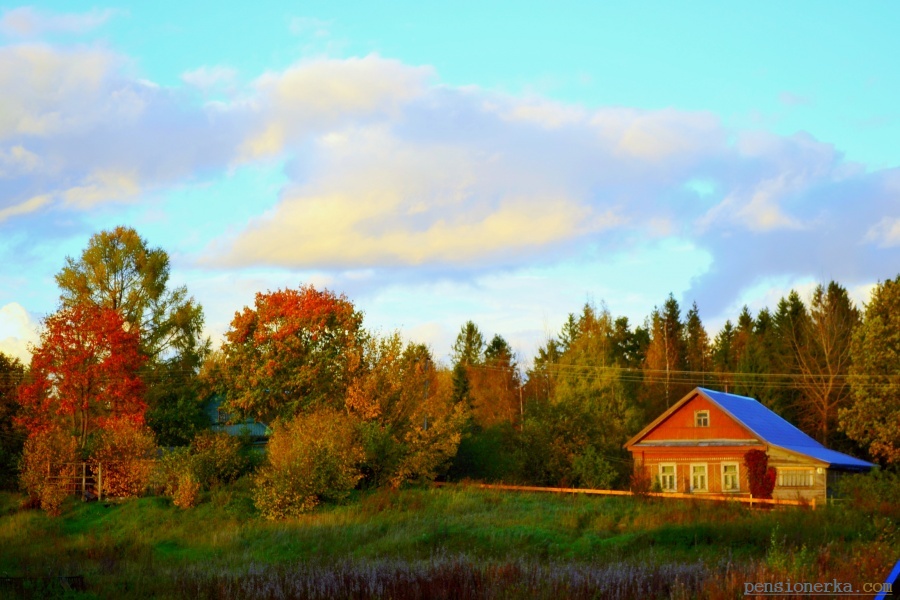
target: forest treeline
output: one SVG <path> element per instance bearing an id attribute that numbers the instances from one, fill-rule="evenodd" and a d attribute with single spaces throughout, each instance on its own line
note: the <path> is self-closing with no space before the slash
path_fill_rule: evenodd
<path id="1" fill-rule="evenodd" d="M 426 345 L 365 329 L 363 314 L 346 296 L 308 286 L 257 293 L 254 304 L 237 312 L 218 351 L 202 336 L 203 310 L 184 287 L 170 287 L 168 254 L 151 246 L 133 229 L 121 227 L 94 235 L 79 258 L 68 257 L 56 278 L 60 291 L 59 310 L 46 318 L 29 366 L 0 353 L 0 485 L 24 487 L 35 503 L 58 508 L 60 491 L 46 484 L 46 465 L 75 460 L 139 460 L 158 456 L 160 446 L 166 449 L 156 474 L 123 466 L 117 475 L 123 495 L 139 493 L 149 485 L 190 507 L 200 489 L 253 472 L 257 507 L 272 518 L 296 514 L 357 487 L 397 486 L 438 477 L 592 487 L 626 485 L 632 464 L 621 444 L 694 387 L 703 386 L 754 397 L 827 446 L 896 467 L 900 451 L 900 277 L 877 284 L 866 307 L 857 308 L 839 282 L 820 285 L 805 302 L 796 291 L 754 315 L 746 307 L 712 338 L 702 323 L 696 303 L 685 311 L 671 294 L 640 324 L 612 315 L 604 306 L 584 305 L 531 357 L 517 357 L 502 334 L 487 335 L 471 320 L 461 325 L 448 365 L 440 364 Z M 211 434 L 204 405 L 217 397 L 233 423 L 249 419 L 271 424 L 272 434 L 265 458 L 253 454 L 238 438 Z"/>

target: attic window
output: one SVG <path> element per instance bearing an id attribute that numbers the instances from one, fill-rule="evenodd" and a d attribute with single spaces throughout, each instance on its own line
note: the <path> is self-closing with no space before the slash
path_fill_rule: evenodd
<path id="1" fill-rule="evenodd" d="M 709 427 L 709 410 L 703 410 L 701 411 L 697 411 L 694 413 L 695 417 L 695 427 Z"/>

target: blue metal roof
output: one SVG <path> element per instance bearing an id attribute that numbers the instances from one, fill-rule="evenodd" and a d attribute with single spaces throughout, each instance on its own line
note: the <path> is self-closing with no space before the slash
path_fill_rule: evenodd
<path id="1" fill-rule="evenodd" d="M 775 413 L 753 398 L 701 388 L 696 388 L 702 393 L 750 430 L 762 440 L 769 444 L 819 460 L 834 466 L 856 469 L 868 469 L 874 467 L 873 464 L 827 448 Z"/>
<path id="2" fill-rule="evenodd" d="M 223 424 L 215 424 L 211 427 L 213 431 L 220 432 L 225 432 L 232 436 L 238 437 L 246 434 L 252 438 L 261 438 L 268 437 L 271 433 L 267 425 L 258 422 L 248 421 L 239 423 L 227 425 Z"/>

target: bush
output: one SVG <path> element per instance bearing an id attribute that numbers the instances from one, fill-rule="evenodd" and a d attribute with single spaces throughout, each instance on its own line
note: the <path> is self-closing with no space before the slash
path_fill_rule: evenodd
<path id="1" fill-rule="evenodd" d="M 842 498 L 853 508 L 868 514 L 877 514 L 900 519 L 900 505 L 897 501 L 900 496 L 900 474 L 876 470 L 866 474 L 845 475 L 837 484 L 837 495 Z"/>
<path id="2" fill-rule="evenodd" d="M 362 421 L 356 426 L 365 457 L 361 466 L 364 487 L 377 488 L 389 483 L 396 472 L 405 452 L 404 446 L 397 440 L 391 427 L 383 425 L 375 421 Z"/>
<path id="3" fill-rule="evenodd" d="M 193 462 L 194 472 L 199 483 L 208 488 L 233 482 L 248 471 L 250 462 L 244 452 L 244 445 L 241 439 L 222 432 L 203 431 L 196 436 L 191 443 L 190 451 L 193 456 Z"/>
<path id="4" fill-rule="evenodd" d="M 365 455 L 356 437 L 353 422 L 346 416 L 328 408 L 314 413 L 298 416 L 285 424 L 277 423 L 268 445 L 268 461 L 255 476 L 254 503 L 267 519 L 277 519 L 299 515 L 310 510 L 323 501 L 338 501 L 345 498 L 362 477 L 358 465 Z"/>
<path id="5" fill-rule="evenodd" d="M 572 469 L 579 487 L 598 489 L 611 489 L 618 476 L 617 471 L 606 458 L 596 452 L 593 446 L 588 446 L 583 453 L 575 457 L 573 461 Z"/>
<path id="6" fill-rule="evenodd" d="M 51 429 L 33 434 L 25 442 L 22 456 L 20 482 L 24 490 L 29 496 L 31 505 L 39 505 L 50 514 L 59 515 L 59 508 L 66 491 L 56 483 L 55 478 L 60 476 L 65 471 L 65 464 L 74 461 L 77 456 L 77 443 L 75 438 L 59 429 Z"/>
<path id="7" fill-rule="evenodd" d="M 653 487 L 650 471 L 642 462 L 635 462 L 633 471 L 630 477 L 630 489 L 633 495 L 640 498 L 646 497 L 651 491 Z"/>
<path id="8" fill-rule="evenodd" d="M 485 481 L 518 482 L 522 480 L 523 465 L 522 456 L 519 450 L 518 434 L 510 423 L 503 423 L 471 432 L 462 438 L 457 451 L 451 462 L 448 477 L 453 480 L 471 479 Z"/>
<path id="9" fill-rule="evenodd" d="M 173 493 L 173 504 L 182 509 L 192 508 L 198 503 L 201 486 L 194 476 L 192 472 L 182 472 L 178 477 L 177 482 L 177 486 Z"/>
<path id="10" fill-rule="evenodd" d="M 56 483 L 49 483 L 42 487 L 40 495 L 40 508 L 52 516 L 59 516 L 61 512 L 61 505 L 67 495 L 66 489 L 62 486 Z"/>
<path id="11" fill-rule="evenodd" d="M 151 476 L 150 485 L 157 494 L 174 497 L 178 489 L 180 481 L 185 474 L 193 475 L 193 460 L 188 447 L 181 447 L 164 452 L 157 462 Z"/>
<path id="12" fill-rule="evenodd" d="M 776 472 L 774 468 L 768 466 L 768 456 L 763 450 L 749 450 L 744 456 L 744 466 L 747 468 L 750 491 L 753 498 L 765 499 L 771 499 L 776 482 Z"/>
<path id="13" fill-rule="evenodd" d="M 104 495 L 112 497 L 132 497 L 142 495 L 150 483 L 153 470 L 153 460 L 157 452 L 155 437 L 152 431 L 144 426 L 136 426 L 123 422 L 102 431 L 99 436 L 98 442 L 91 456 L 91 461 L 102 464 L 102 487 Z"/>

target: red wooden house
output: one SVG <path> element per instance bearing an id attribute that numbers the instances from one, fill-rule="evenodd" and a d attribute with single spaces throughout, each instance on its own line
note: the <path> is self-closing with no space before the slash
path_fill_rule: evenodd
<path id="1" fill-rule="evenodd" d="M 830 495 L 836 480 L 842 473 L 869 471 L 874 464 L 828 449 L 752 398 L 700 388 L 695 388 L 625 444 L 633 456 L 636 468 L 644 468 L 665 492 L 749 495 L 749 485 L 743 459 L 747 450 L 756 449 L 767 452 L 770 466 L 776 468 L 777 476 L 773 498 L 823 501 Z"/>

